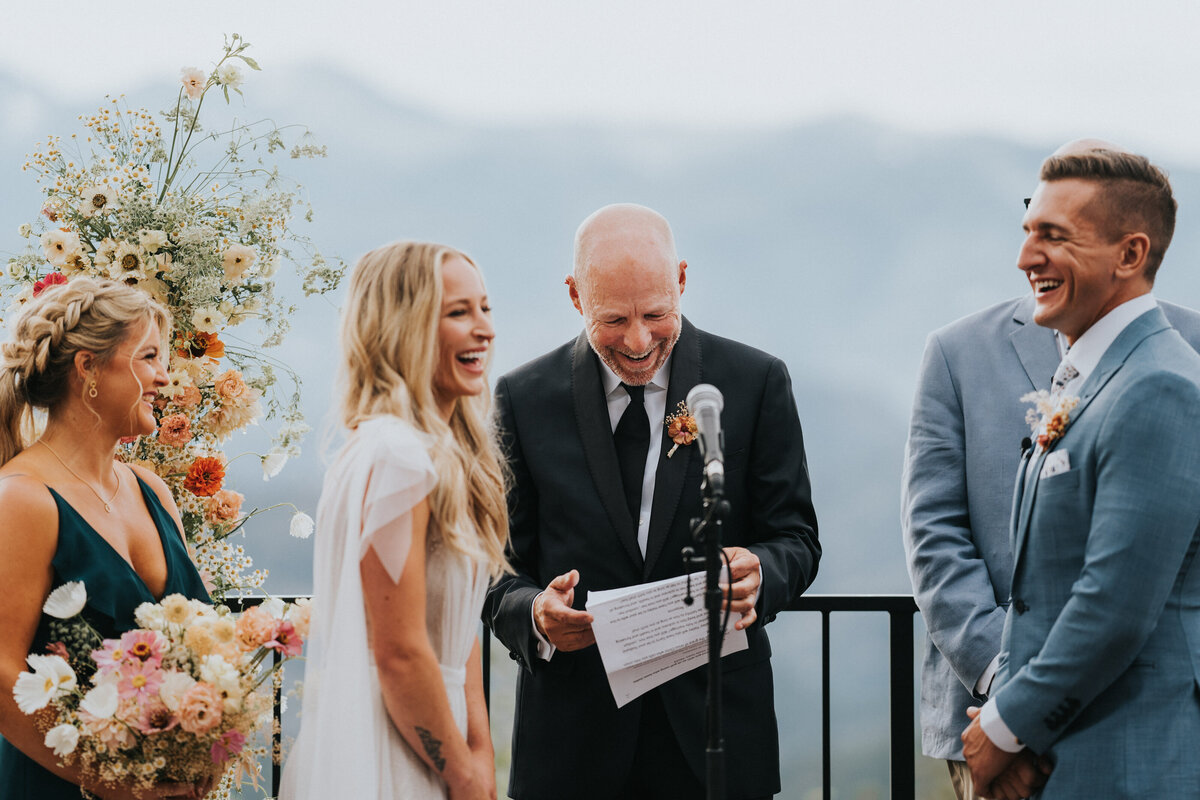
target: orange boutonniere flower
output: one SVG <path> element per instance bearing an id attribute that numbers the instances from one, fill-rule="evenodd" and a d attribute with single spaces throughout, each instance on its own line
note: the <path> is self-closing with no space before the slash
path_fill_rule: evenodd
<path id="1" fill-rule="evenodd" d="M 1070 423 L 1070 414 L 1080 401 L 1077 396 L 1053 395 L 1044 390 L 1024 394 L 1020 401 L 1033 403 L 1035 407 L 1027 410 L 1026 421 L 1030 426 L 1039 447 L 1044 450 L 1064 435 Z"/>
<path id="2" fill-rule="evenodd" d="M 667 454 L 667 458 L 671 457 L 680 445 L 690 445 L 695 439 L 699 428 L 694 418 L 690 413 L 685 402 L 681 401 L 677 406 L 676 412 L 668 416 L 665 421 L 668 435 L 674 443 Z"/>
<path id="3" fill-rule="evenodd" d="M 221 490 L 225 475 L 224 464 L 221 459 L 212 457 L 197 457 L 189 468 L 183 483 L 184 487 L 193 494 L 200 497 L 211 497 Z"/>
<path id="4" fill-rule="evenodd" d="M 182 336 L 177 347 L 176 351 L 179 356 L 187 358 L 197 358 L 208 357 L 216 359 L 223 357 L 225 353 L 224 345 L 215 334 L 193 331 Z"/>

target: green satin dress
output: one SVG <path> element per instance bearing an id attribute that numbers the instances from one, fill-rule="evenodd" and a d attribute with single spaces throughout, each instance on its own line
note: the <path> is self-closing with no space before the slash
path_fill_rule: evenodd
<path id="1" fill-rule="evenodd" d="M 126 631 L 137 627 L 133 612 L 140 603 L 157 601 L 139 575 L 59 494 L 50 489 L 59 513 L 58 545 L 53 560 L 53 589 L 70 581 L 83 581 L 87 591 L 87 603 L 83 616 L 106 638 L 115 638 Z M 0 737 L 0 797 L 4 800 L 76 800 L 82 796 L 80 788 L 47 771 Z M 189 557 L 174 521 L 151 488 L 139 479 L 138 483 L 148 510 L 157 528 L 167 564 L 167 579 L 164 596 L 176 593 L 206 602 L 210 599 L 198 572 Z M 50 618 L 43 614 L 30 652 L 45 653 L 50 640 Z"/>

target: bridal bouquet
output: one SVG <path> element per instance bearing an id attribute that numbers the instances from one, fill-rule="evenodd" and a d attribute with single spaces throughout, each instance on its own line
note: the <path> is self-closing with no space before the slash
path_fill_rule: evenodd
<path id="1" fill-rule="evenodd" d="M 120 458 L 149 467 L 167 482 L 181 511 L 187 540 L 198 566 L 210 577 L 213 597 L 262 585 L 266 576 L 230 538 L 259 510 L 242 514 L 243 495 L 226 486 L 227 459 L 221 447 L 231 435 L 264 417 L 279 422 L 270 451 L 260 456 L 265 478 L 274 477 L 298 448 L 305 431 L 297 375 L 265 351 L 284 340 L 294 308 L 276 297 L 274 276 L 282 260 L 296 264 L 305 294 L 331 292 L 342 278 L 344 263 L 330 264 L 291 225 L 296 214 L 312 219 L 300 187 L 284 178 L 274 161 L 284 154 L 298 159 L 325 155 L 305 131 L 289 148 L 286 129 L 269 122 L 233 122 L 211 131 L 201 126 L 201 111 L 209 97 L 241 94 L 245 69 L 260 69 L 246 52 L 249 45 L 235 33 L 211 70 L 183 68 L 174 105 L 160 114 L 126 107 L 122 99 L 113 99 L 94 114 L 81 117 L 85 130 L 68 138 L 52 137 L 24 163 L 44 187 L 40 220 L 19 229 L 29 243 L 24 253 L 9 260 L 0 290 L 16 308 L 50 286 L 84 275 L 118 280 L 145 291 L 172 311 L 174 330 L 170 350 L 169 381 L 158 399 L 159 430 L 122 446 Z M 311 532 L 311 519 L 299 513 L 290 527 L 293 536 Z M 281 373 L 291 380 L 293 391 L 284 392 L 276 385 Z"/>
<path id="2" fill-rule="evenodd" d="M 20 710 L 29 715 L 50 708 L 42 721 L 46 745 L 67 764 L 79 764 L 86 774 L 109 784 L 132 779 L 145 788 L 159 781 L 197 782 L 210 775 L 224 776 L 214 797 L 227 797 L 231 788 L 248 776 L 257 786 L 259 757 L 267 751 L 250 743 L 260 728 L 270 730 L 273 686 L 266 681 L 277 670 L 266 658 L 277 652 L 284 659 L 299 655 L 309 622 L 309 605 L 274 602 L 251 608 L 236 618 L 227 609 L 171 594 L 158 603 L 143 603 L 134 614 L 140 629 L 128 631 L 118 639 L 104 639 L 80 616 L 87 599 L 84 584 L 72 581 L 49 595 L 43 610 L 54 619 L 48 655 L 30 654 L 26 661 L 33 671 L 20 674 L 13 691 Z"/>

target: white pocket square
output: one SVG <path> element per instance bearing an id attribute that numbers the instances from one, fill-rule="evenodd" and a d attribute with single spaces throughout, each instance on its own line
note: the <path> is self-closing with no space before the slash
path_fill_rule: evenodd
<path id="1" fill-rule="evenodd" d="M 1069 453 L 1065 450 L 1055 450 L 1047 455 L 1043 463 L 1041 471 L 1039 475 L 1039 479 L 1044 479 L 1070 470 Z"/>

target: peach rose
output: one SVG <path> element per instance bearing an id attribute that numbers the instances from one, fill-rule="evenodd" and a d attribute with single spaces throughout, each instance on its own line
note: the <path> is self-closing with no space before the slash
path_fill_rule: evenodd
<path id="1" fill-rule="evenodd" d="M 174 404 L 178 407 L 186 409 L 196 407 L 201 401 L 201 394 L 199 388 L 193 385 L 189 385 L 184 387 L 180 388 L 173 399 Z"/>
<path id="2" fill-rule="evenodd" d="M 193 438 L 190 420 L 186 415 L 177 413 L 163 418 L 159 427 L 158 440 L 163 443 L 175 447 L 181 448 L 187 445 Z"/>
<path id="3" fill-rule="evenodd" d="M 240 510 L 244 500 L 244 496 L 236 491 L 222 489 L 208 499 L 205 506 L 205 519 L 209 522 L 215 524 L 232 522 L 240 516 Z"/>
<path id="4" fill-rule="evenodd" d="M 250 391 L 240 372 L 234 369 L 230 369 L 215 379 L 215 388 L 218 395 L 223 401 L 236 403 L 248 399 Z"/>
<path id="5" fill-rule="evenodd" d="M 279 626 L 280 621 L 256 605 L 244 612 L 239 619 L 236 625 L 236 634 L 238 642 L 245 651 L 250 651 L 262 646 L 274 639 Z"/>
<path id="6" fill-rule="evenodd" d="M 180 727 L 185 731 L 196 734 L 204 734 L 221 724 L 223 700 L 221 694 L 213 685 L 203 682 L 198 682 L 183 695 L 179 707 Z"/>

